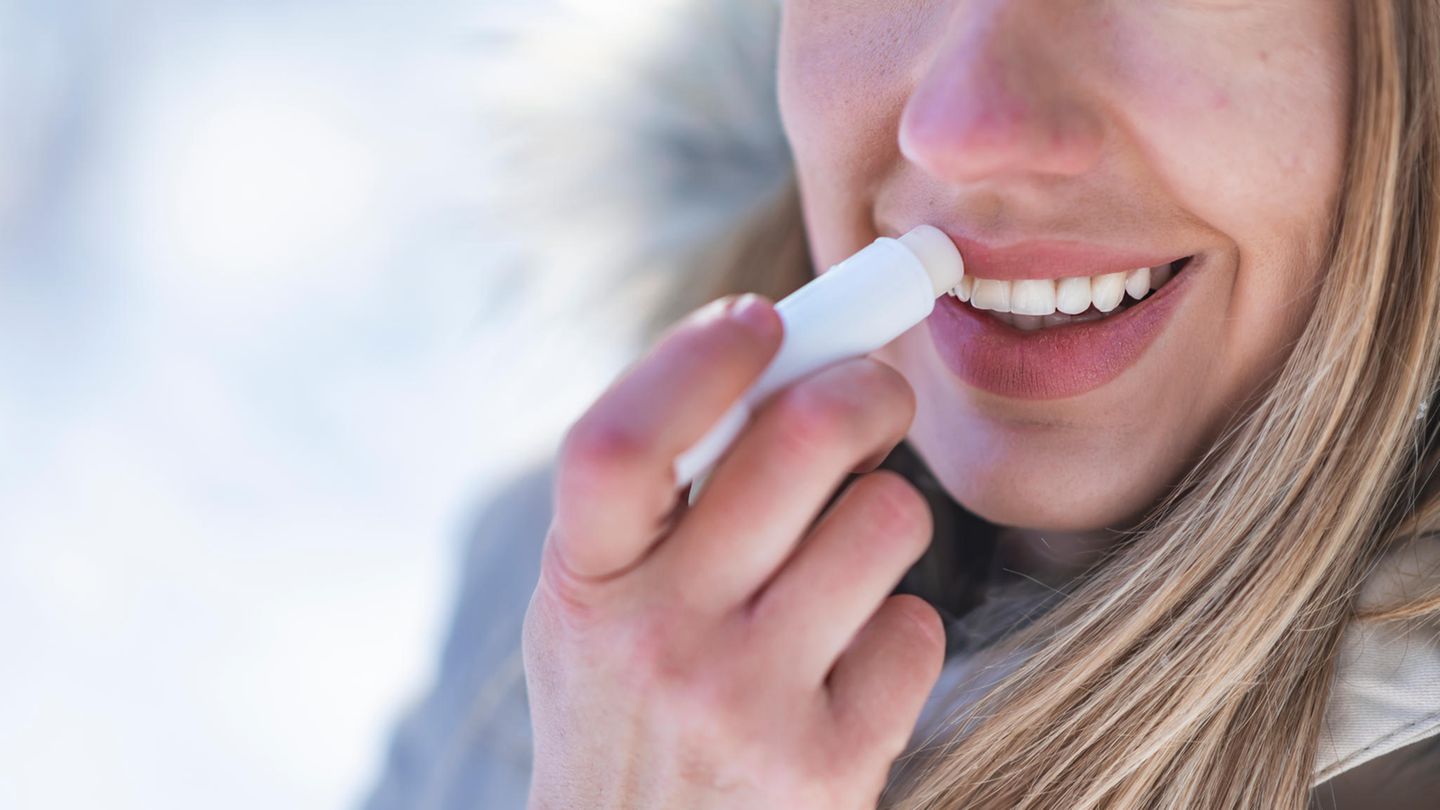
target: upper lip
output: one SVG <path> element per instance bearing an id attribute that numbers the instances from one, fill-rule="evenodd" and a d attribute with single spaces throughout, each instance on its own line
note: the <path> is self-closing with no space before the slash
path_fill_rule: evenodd
<path id="1" fill-rule="evenodd" d="M 1166 265 L 1190 255 L 1183 252 L 1165 252 L 1065 239 L 1031 239 L 1002 245 L 967 236 L 943 225 L 936 225 L 955 242 L 965 262 L 965 274 L 972 277 L 999 280 L 1050 279 L 1093 276 Z"/>

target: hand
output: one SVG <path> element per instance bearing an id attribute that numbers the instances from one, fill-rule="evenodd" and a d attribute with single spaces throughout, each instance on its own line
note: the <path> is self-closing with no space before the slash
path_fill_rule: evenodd
<path id="1" fill-rule="evenodd" d="M 553 522 L 547 535 L 541 575 L 526 616 L 523 646 L 536 752 L 530 799 L 531 808 L 825 808 L 874 808 L 894 760 L 902 751 L 943 663 L 943 627 L 937 612 L 918 597 L 888 595 L 931 540 L 931 517 L 923 497 L 905 480 L 889 471 L 867 472 L 815 520 L 847 473 L 872 470 L 904 436 L 914 415 L 914 395 L 898 372 L 874 360 L 860 359 L 831 366 L 778 393 L 760 408 L 691 507 L 671 479 L 672 460 L 701 436 L 758 376 L 778 348 L 782 326 L 766 300 L 747 296 L 709 305 L 671 330 L 653 351 L 612 385 L 567 432 L 558 461 Z"/>

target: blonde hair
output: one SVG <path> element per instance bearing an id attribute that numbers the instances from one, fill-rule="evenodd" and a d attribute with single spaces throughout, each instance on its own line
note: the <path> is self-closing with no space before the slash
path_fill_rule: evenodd
<path id="1" fill-rule="evenodd" d="M 1350 622 L 1412 619 L 1440 612 L 1440 594 L 1365 614 L 1356 606 L 1359 587 L 1382 553 L 1408 541 L 1440 535 L 1440 496 L 1431 477 L 1440 458 L 1431 418 L 1418 419 L 1440 379 L 1440 4 L 1389 0 L 1359 0 L 1354 7 L 1354 84 L 1350 155 L 1327 264 L 1309 322 L 1282 369 L 1166 498 L 1054 610 L 1007 641 L 1005 650 L 1026 653 L 1016 669 L 959 717 L 953 739 L 914 754 L 881 803 L 892 808 L 1303 808 L 1307 803 L 1326 703 L 1342 633 Z M 808 278 L 793 187 L 728 246 L 714 284 L 686 289 L 707 296 L 751 288 L 777 297 Z"/>

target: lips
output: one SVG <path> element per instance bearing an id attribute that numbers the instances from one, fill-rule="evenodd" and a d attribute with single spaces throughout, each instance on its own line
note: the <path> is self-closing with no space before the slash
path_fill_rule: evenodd
<path id="1" fill-rule="evenodd" d="M 965 383 L 997 395 L 1019 399 L 1042 400 L 1077 396 L 1107 384 L 1136 363 L 1163 330 L 1205 262 L 1203 255 L 1197 255 L 1169 282 L 1137 302 L 1098 319 L 1028 332 L 1003 322 L 993 313 L 979 310 L 949 294 L 941 296 L 926 323 L 936 349 L 948 369 Z M 1014 254 L 998 259 L 980 253 L 979 258 L 991 260 L 980 274 L 970 256 L 966 254 L 967 272 L 982 277 L 1059 278 L 1078 273 L 1010 259 Z M 1149 256 L 1109 254 L 1105 261 L 1142 267 Z M 1056 254 L 1047 247 L 1029 258 L 1042 259 Z M 1071 255 L 1067 267 L 1084 266 Z M 957 244 L 965 251 L 964 240 L 956 239 Z"/>

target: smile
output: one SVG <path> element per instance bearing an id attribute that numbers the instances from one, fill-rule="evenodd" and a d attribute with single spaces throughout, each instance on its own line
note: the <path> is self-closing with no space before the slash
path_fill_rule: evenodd
<path id="1" fill-rule="evenodd" d="M 1047 400 L 1078 396 L 1104 386 L 1135 365 L 1164 330 L 1209 263 L 1209 254 L 1199 254 L 1134 270 L 1070 277 L 1059 263 L 1044 269 L 1048 278 L 1033 278 L 1038 269 L 1001 268 L 1010 280 L 991 279 L 978 275 L 939 299 L 926 324 L 940 361 L 962 382 L 993 394 L 1014 399 Z M 1073 263 L 1069 268 L 1084 267 L 1087 263 Z M 974 270 L 985 273 L 983 263 Z"/>
<path id="2" fill-rule="evenodd" d="M 974 309 L 989 312 L 994 319 L 1022 331 L 1034 331 L 1100 320 L 1127 310 L 1161 289 L 1188 265 L 1192 257 L 1188 256 L 1163 265 L 1094 276 L 1076 276 L 1054 279 L 1036 279 L 1008 280 L 977 278 L 967 275 L 949 294 Z"/>

